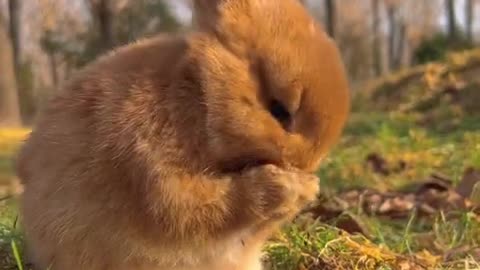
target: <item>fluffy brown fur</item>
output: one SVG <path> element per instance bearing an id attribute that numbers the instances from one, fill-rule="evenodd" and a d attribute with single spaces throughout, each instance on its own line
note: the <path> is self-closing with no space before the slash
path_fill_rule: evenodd
<path id="1" fill-rule="evenodd" d="M 348 113 L 349 100 L 347 83 L 337 49 L 296 0 L 196 0 L 197 32 L 186 36 L 160 36 L 121 48 L 91 64 L 70 81 L 62 92 L 51 101 L 22 150 L 18 159 L 18 173 L 25 186 L 22 202 L 23 224 L 30 254 L 38 269 L 64 270 L 188 270 L 258 270 L 262 243 L 282 224 L 315 198 L 318 191 L 318 180 L 312 173 L 340 134 Z"/>

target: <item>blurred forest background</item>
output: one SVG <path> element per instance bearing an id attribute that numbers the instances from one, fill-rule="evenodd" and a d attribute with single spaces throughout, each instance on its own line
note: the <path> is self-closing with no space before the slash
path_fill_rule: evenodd
<path id="1" fill-rule="evenodd" d="M 107 50 L 159 32 L 178 32 L 189 30 L 191 11 L 191 1 L 184 0 L 29 0 L 0 0 L 0 125 L 30 125 L 47 98 L 58 90 L 63 81 L 74 72 Z M 360 90 L 364 84 L 373 78 L 415 65 L 442 58 L 448 50 L 461 50 L 472 47 L 475 43 L 475 36 L 480 31 L 479 22 L 474 18 L 480 7 L 477 0 L 370 0 L 366 1 L 350 0 L 303 0 L 305 4 L 316 18 L 324 23 L 325 27 L 337 42 L 342 52 L 354 90 Z"/>
<path id="2" fill-rule="evenodd" d="M 266 262 L 269 270 L 363 269 L 367 270 L 480 269 L 480 0 L 302 0 L 304 4 L 315 18 L 319 20 L 340 48 L 351 84 L 353 100 L 352 112 L 341 140 L 318 171 L 322 187 L 318 202 L 272 239 L 266 247 Z M 0 0 L 0 269 L 29 269 L 28 258 L 22 257 L 22 228 L 17 226 L 17 195 L 22 192 L 12 168 L 15 154 L 48 98 L 61 89 L 61 85 L 76 71 L 109 49 L 161 32 L 185 32 L 190 30 L 192 0 Z"/>

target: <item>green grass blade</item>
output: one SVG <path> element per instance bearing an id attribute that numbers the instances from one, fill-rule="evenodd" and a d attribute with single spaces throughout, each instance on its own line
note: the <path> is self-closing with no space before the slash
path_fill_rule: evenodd
<path id="1" fill-rule="evenodd" d="M 18 270 L 24 270 L 22 261 L 21 260 L 20 253 L 17 246 L 16 242 L 13 240 L 11 240 L 11 245 L 14 256 L 17 264 Z"/>

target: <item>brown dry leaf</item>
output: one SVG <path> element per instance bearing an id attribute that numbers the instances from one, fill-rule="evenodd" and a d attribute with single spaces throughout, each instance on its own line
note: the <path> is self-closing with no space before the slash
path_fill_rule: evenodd
<path id="1" fill-rule="evenodd" d="M 454 210 L 470 210 L 475 204 L 459 194 L 453 187 L 448 177 L 438 174 L 434 174 L 427 180 L 413 188 L 413 192 L 381 192 L 371 189 L 358 189 L 346 191 L 319 203 L 315 206 L 305 211 L 309 213 L 315 218 L 320 218 L 326 221 L 331 221 L 343 214 L 347 209 L 357 209 L 367 214 L 383 216 L 391 218 L 403 218 L 408 217 L 415 208 L 419 210 L 418 214 L 422 216 L 430 216 L 443 210 L 447 215 Z M 366 233 L 361 224 L 354 220 L 347 220 L 338 225 L 344 227 L 343 229 L 350 232 L 357 232 Z M 470 189 L 479 191 L 470 192 L 475 195 L 471 199 L 480 205 L 480 182 L 476 182 L 476 186 Z"/>
<path id="2" fill-rule="evenodd" d="M 419 233 L 415 234 L 414 239 L 420 250 L 421 249 L 425 249 L 430 251 L 431 252 L 439 253 L 443 253 L 443 250 L 441 250 L 435 249 L 435 246 L 436 236 L 435 232 L 426 232 L 424 233 Z"/>
<path id="3" fill-rule="evenodd" d="M 365 206 L 366 210 L 370 213 L 374 213 L 378 212 L 380 208 L 384 198 L 379 194 L 375 194 L 369 197 L 368 197 L 365 203 L 367 203 L 366 208 Z"/>
<path id="4" fill-rule="evenodd" d="M 457 259 L 458 258 L 463 258 L 470 254 L 471 255 L 475 257 L 475 254 L 479 256 L 475 258 L 480 260 L 480 249 L 475 249 L 470 246 L 459 246 L 461 247 L 454 248 L 450 250 L 449 250 L 444 254 L 443 258 L 445 262 L 449 262 Z"/>
<path id="5" fill-rule="evenodd" d="M 392 211 L 393 207 L 393 204 L 391 200 L 388 199 L 383 202 L 378 210 L 379 213 L 384 214 L 388 212 Z"/>
<path id="6" fill-rule="evenodd" d="M 390 164 L 389 163 L 386 159 L 379 154 L 377 153 L 370 153 L 366 158 L 365 160 L 368 167 L 374 172 L 381 175 L 386 176 L 390 175 L 392 173 L 399 173 L 403 171 L 407 168 L 407 163 L 403 160 L 398 161 L 396 165 L 394 166 Z"/>
<path id="7" fill-rule="evenodd" d="M 470 198 L 470 202 L 476 207 L 480 207 L 480 181 L 478 184 L 477 182 L 473 188 Z"/>
<path id="8" fill-rule="evenodd" d="M 420 266 L 414 264 L 414 263 L 407 261 L 403 261 L 398 264 L 399 270 L 422 270 L 425 268 L 421 268 Z"/>
<path id="9" fill-rule="evenodd" d="M 467 198 L 463 197 L 456 192 L 457 191 L 449 190 L 447 198 L 447 202 L 454 208 L 466 209 L 467 208 L 466 201 Z"/>
<path id="10" fill-rule="evenodd" d="M 415 254 L 415 257 L 419 260 L 423 262 L 428 265 L 434 266 L 439 264 L 442 260 L 442 257 L 433 254 L 427 250 L 422 250 L 422 251 Z"/>
<path id="11" fill-rule="evenodd" d="M 320 203 L 308 209 L 308 213 L 312 214 L 313 218 L 316 219 L 320 218 L 322 220 L 330 220 L 335 218 L 339 216 L 343 213 L 345 209 L 343 209 L 338 206 L 327 203 Z"/>
<path id="12" fill-rule="evenodd" d="M 420 207 L 420 210 L 424 211 L 428 214 L 441 210 L 449 211 L 450 210 L 465 209 L 469 208 L 465 197 L 462 196 L 452 187 L 451 182 L 447 177 L 442 176 L 438 174 L 434 174 L 436 175 L 432 175 L 430 179 L 419 186 L 416 192 L 417 199 L 416 199 Z"/>
<path id="13" fill-rule="evenodd" d="M 381 203 L 383 198 L 382 197 L 380 194 L 372 194 L 372 195 L 368 197 L 366 201 L 369 203 L 377 204 Z"/>
<path id="14" fill-rule="evenodd" d="M 405 261 L 403 262 L 402 262 L 399 264 L 400 270 L 412 270 L 411 264 L 409 262 Z"/>
<path id="15" fill-rule="evenodd" d="M 355 234 L 358 233 L 363 235 L 367 237 L 368 238 L 372 237 L 372 235 L 368 228 L 368 226 L 364 223 L 360 217 L 350 214 L 345 214 L 340 217 L 335 221 L 334 225 L 338 228 L 347 232 L 351 234 Z"/>
<path id="16" fill-rule="evenodd" d="M 415 205 L 414 203 L 410 201 L 405 197 L 395 197 L 392 202 L 394 207 L 396 211 L 409 211 L 413 209 Z"/>
<path id="17" fill-rule="evenodd" d="M 455 190 L 460 195 L 465 198 L 469 198 L 471 195 L 475 185 L 480 182 L 480 171 L 477 170 L 473 168 L 468 168 L 465 172 L 461 181 Z"/>
<path id="18" fill-rule="evenodd" d="M 345 200 L 349 201 L 353 201 L 358 200 L 359 195 L 360 197 L 360 192 L 357 190 L 353 190 L 349 191 L 343 194 L 342 198 Z"/>
<path id="19" fill-rule="evenodd" d="M 469 252 L 472 257 L 477 261 L 480 261 L 480 247 L 478 248 L 476 248 L 472 250 Z"/>
<path id="20" fill-rule="evenodd" d="M 433 190 L 441 192 L 444 192 L 452 188 L 452 181 L 448 178 L 442 175 L 438 174 L 432 174 L 429 179 L 428 179 L 419 185 L 416 189 L 416 194 L 421 194 L 428 191 Z"/>
<path id="21" fill-rule="evenodd" d="M 428 215 L 433 214 L 437 212 L 436 209 L 429 205 L 430 204 L 425 203 L 421 203 L 419 206 L 419 210 L 424 213 Z"/>
<path id="22" fill-rule="evenodd" d="M 390 174 L 390 170 L 389 170 L 387 161 L 380 155 L 376 153 L 370 153 L 366 158 L 367 167 L 368 165 L 374 172 L 385 176 Z"/>

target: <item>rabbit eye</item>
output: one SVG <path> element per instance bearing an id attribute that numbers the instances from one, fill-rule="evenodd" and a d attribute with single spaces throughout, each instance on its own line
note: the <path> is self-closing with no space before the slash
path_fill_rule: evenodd
<path id="1" fill-rule="evenodd" d="M 288 127 L 290 123 L 291 118 L 291 114 L 288 111 L 281 103 L 277 101 L 273 101 L 270 106 L 270 112 L 275 119 L 280 123 L 281 123 L 284 128 Z"/>

